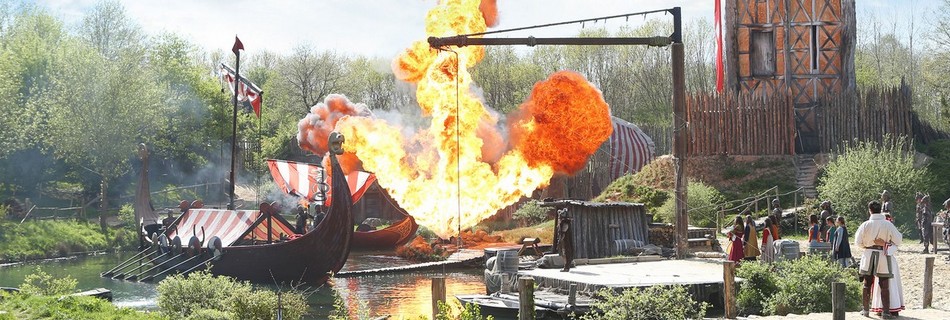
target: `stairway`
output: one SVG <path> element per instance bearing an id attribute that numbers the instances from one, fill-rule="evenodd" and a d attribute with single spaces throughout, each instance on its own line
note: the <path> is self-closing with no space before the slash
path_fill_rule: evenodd
<path id="1" fill-rule="evenodd" d="M 815 155 L 813 154 L 804 154 L 802 155 L 797 155 L 795 159 L 796 173 L 796 183 L 798 188 L 803 188 L 803 193 L 806 198 L 817 198 L 818 194 L 816 189 L 817 183 L 818 167 L 814 159 Z"/>

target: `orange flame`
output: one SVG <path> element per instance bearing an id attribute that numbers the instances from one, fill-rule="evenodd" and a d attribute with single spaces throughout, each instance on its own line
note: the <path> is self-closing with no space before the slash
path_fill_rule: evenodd
<path id="1" fill-rule="evenodd" d="M 430 118 L 429 127 L 409 135 L 404 135 L 402 128 L 371 116 L 349 115 L 337 119 L 335 129 L 346 137 L 345 152 L 356 154 L 365 169 L 376 173 L 378 183 L 421 224 L 445 239 L 456 234 L 458 227 L 469 228 L 538 188 L 545 187 L 555 172 L 574 173 L 611 133 L 609 110 L 599 91 L 576 73 L 560 72 L 535 86 L 529 99 L 510 123 L 513 140 L 508 144 L 498 130 L 499 118 L 489 111 L 470 90 L 473 81 L 469 71 L 484 55 L 484 47 L 472 46 L 452 48 L 453 52 L 439 52 L 429 48 L 426 42 L 418 41 L 393 61 L 394 72 L 400 79 L 417 84 L 417 99 L 424 114 Z M 443 0 L 426 17 L 426 35 L 441 37 L 486 31 L 485 4 L 477 0 Z M 310 137 L 311 133 L 303 133 L 305 120 L 309 123 L 321 123 L 309 117 L 301 122 L 301 136 Z M 317 142 L 309 138 L 306 143 Z"/>

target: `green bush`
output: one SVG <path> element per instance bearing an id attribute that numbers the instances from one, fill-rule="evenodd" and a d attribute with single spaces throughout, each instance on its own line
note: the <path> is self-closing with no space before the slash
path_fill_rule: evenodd
<path id="1" fill-rule="evenodd" d="M 141 312 L 127 308 L 117 308 L 110 302 L 95 297 L 59 296 L 49 296 L 24 294 L 5 295 L 0 300 L 0 319 L 107 319 L 114 320 L 163 319 L 158 314 Z"/>
<path id="2" fill-rule="evenodd" d="M 434 320 L 493 320 L 494 316 L 482 316 L 480 308 L 476 305 L 471 303 L 468 303 L 463 306 L 457 301 L 453 299 L 449 303 L 439 301 L 438 307 L 439 311 Z"/>
<path id="3" fill-rule="evenodd" d="M 914 155 L 909 146 L 909 141 L 904 138 L 893 139 L 885 136 L 885 143 L 861 142 L 845 149 L 843 153 L 835 156 L 825 169 L 825 175 L 821 177 L 818 189 L 820 199 L 831 200 L 836 213 L 843 215 L 848 219 L 849 230 L 855 230 L 861 222 L 867 220 L 867 210 L 866 206 L 869 201 L 878 199 L 882 190 L 888 190 L 891 194 L 895 212 L 906 213 L 910 218 L 897 217 L 895 222 L 902 230 L 911 230 L 914 225 L 913 213 L 915 209 L 914 195 L 918 191 L 933 190 L 926 168 L 914 169 Z"/>
<path id="4" fill-rule="evenodd" d="M 597 293 L 599 299 L 594 302 L 592 307 L 594 311 L 584 315 L 581 319 L 589 320 L 612 319 L 646 320 L 679 319 L 702 319 L 709 304 L 697 302 L 692 299 L 684 286 L 662 286 L 658 285 L 642 289 L 628 289 L 619 294 L 610 289 L 603 289 Z"/>
<path id="5" fill-rule="evenodd" d="M 943 201 L 950 197 L 950 140 L 941 140 L 932 142 L 925 147 L 922 151 L 933 159 L 927 167 L 929 175 L 932 179 L 933 184 L 931 190 L 920 190 L 930 193 L 934 210 L 938 211 Z"/>
<path id="6" fill-rule="evenodd" d="M 715 227 L 717 222 L 718 212 L 717 207 L 724 202 L 724 197 L 717 189 L 704 183 L 696 181 L 690 181 L 687 186 L 687 205 L 690 225 L 701 227 Z M 675 198 L 670 198 L 657 210 L 657 214 L 663 221 L 672 222 L 673 220 L 675 205 Z"/>
<path id="7" fill-rule="evenodd" d="M 615 180 L 597 197 L 593 201 L 605 202 L 606 201 L 617 201 L 643 203 L 650 213 L 656 214 L 658 209 L 670 198 L 670 194 L 647 185 L 637 184 L 634 175 L 626 175 Z"/>
<path id="8" fill-rule="evenodd" d="M 26 276 L 20 287 L 23 293 L 32 295 L 53 296 L 69 294 L 74 292 L 77 284 L 77 280 L 69 276 L 61 278 L 53 278 L 53 276 L 43 271 L 41 268 L 37 267 L 34 272 Z"/>
<path id="9" fill-rule="evenodd" d="M 534 225 L 546 220 L 547 221 L 549 209 L 541 207 L 538 201 L 532 201 L 525 202 L 512 216 L 514 218 L 522 221 L 524 225 Z"/>
<path id="10" fill-rule="evenodd" d="M 744 314 L 762 313 L 769 315 L 805 314 L 831 311 L 831 283 L 836 282 L 844 282 L 846 287 L 846 310 L 853 311 L 860 309 L 860 294 L 861 290 L 855 269 L 844 269 L 827 259 L 816 255 L 810 255 L 796 260 L 787 260 L 770 265 L 754 262 L 745 262 L 737 271 L 737 276 L 747 280 L 740 287 L 737 297 L 737 305 Z"/>
<path id="11" fill-rule="evenodd" d="M 162 314 L 170 318 L 182 318 L 207 309 L 220 311 L 233 319 L 271 319 L 275 316 L 277 305 L 277 297 L 274 292 L 266 290 L 256 290 L 249 283 L 237 281 L 228 277 L 214 276 L 206 271 L 199 271 L 185 276 L 173 275 L 160 282 L 157 289 L 158 293 L 158 306 Z M 300 319 L 308 309 L 305 298 L 300 292 L 283 292 L 281 298 L 285 319 Z M 205 312 L 202 319 L 213 319 L 223 314 Z"/>

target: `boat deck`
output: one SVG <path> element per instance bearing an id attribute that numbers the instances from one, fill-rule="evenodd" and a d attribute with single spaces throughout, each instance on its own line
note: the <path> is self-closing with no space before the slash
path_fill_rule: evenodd
<path id="1" fill-rule="evenodd" d="M 539 287 L 555 289 L 560 292 L 567 292 L 571 284 L 576 284 L 578 292 L 589 295 L 606 288 L 618 291 L 630 288 L 647 287 L 655 285 L 683 285 L 688 286 L 691 293 L 696 297 L 703 300 L 716 299 L 713 295 L 722 293 L 723 275 L 723 268 L 721 263 L 717 261 L 692 259 L 688 260 L 667 260 L 643 262 L 583 265 L 572 268 L 569 272 L 560 272 L 560 269 L 539 269 L 519 271 L 519 276 L 529 276 L 534 278 Z M 737 282 L 742 280 L 736 277 Z"/>
<path id="2" fill-rule="evenodd" d="M 333 276 L 341 278 L 350 277 L 396 273 L 423 271 L 445 268 L 451 268 L 463 266 L 471 264 L 484 257 L 484 251 L 480 249 L 462 249 L 450 255 L 445 261 L 439 261 L 420 263 L 402 266 L 352 271 L 340 271 Z"/>

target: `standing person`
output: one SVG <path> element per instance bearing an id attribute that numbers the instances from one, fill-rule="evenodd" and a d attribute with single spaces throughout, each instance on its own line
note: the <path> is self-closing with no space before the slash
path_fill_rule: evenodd
<path id="1" fill-rule="evenodd" d="M 745 246 L 743 242 L 744 236 L 744 231 L 745 227 L 741 216 L 736 216 L 732 230 L 727 233 L 727 238 L 731 241 L 729 245 L 729 252 L 727 258 L 727 260 L 736 262 L 737 266 L 745 256 L 744 251 Z"/>
<path id="2" fill-rule="evenodd" d="M 818 216 L 812 213 L 809 217 L 808 240 L 809 243 L 816 242 L 821 242 L 821 238 L 820 227 L 819 223 Z"/>
<path id="3" fill-rule="evenodd" d="M 773 208 L 771 214 L 772 223 L 774 228 L 772 235 L 774 239 L 772 240 L 777 240 L 781 238 L 780 235 L 781 222 L 783 218 L 782 215 L 782 209 L 780 205 L 780 201 L 778 197 L 772 200 L 772 204 Z"/>
<path id="4" fill-rule="evenodd" d="M 819 226 L 819 238 L 823 237 L 827 229 L 823 224 L 824 224 L 827 218 L 834 215 L 831 201 L 827 200 L 821 203 L 819 207 L 823 210 L 820 213 L 819 220 L 817 223 Z M 823 240 L 818 240 L 821 241 Z"/>
<path id="5" fill-rule="evenodd" d="M 933 240 L 933 228 L 932 224 L 934 219 L 930 204 L 930 199 L 929 195 L 923 195 L 918 200 L 916 215 L 916 223 L 921 235 L 921 240 L 924 245 L 923 253 L 929 253 L 929 247 Z"/>
<path id="6" fill-rule="evenodd" d="M 880 196 L 881 197 L 882 209 L 882 213 L 891 213 L 892 208 L 891 197 L 891 196 L 888 190 L 883 190 Z M 918 195 L 920 194 L 918 191 Z"/>
<path id="7" fill-rule="evenodd" d="M 950 199 L 947 199 L 943 204 L 944 209 L 940 211 L 937 215 L 937 220 L 943 224 L 942 233 L 942 240 L 950 247 L 950 224 L 950 206 Z M 950 253 L 945 259 L 950 261 Z"/>
<path id="8" fill-rule="evenodd" d="M 755 261 L 760 254 L 758 246 L 757 233 L 756 226 L 751 214 L 745 216 L 744 239 L 744 259 L 750 261 Z"/>
<path id="9" fill-rule="evenodd" d="M 309 217 L 306 209 L 300 205 L 295 208 L 296 217 L 295 232 L 297 234 L 305 234 L 307 231 L 307 221 Z"/>
<path id="10" fill-rule="evenodd" d="M 824 222 L 827 229 L 827 230 L 824 236 L 824 242 L 834 243 L 836 234 L 835 231 L 836 227 L 835 222 L 835 218 L 833 217 L 828 217 Z"/>
<path id="11" fill-rule="evenodd" d="M 772 222 L 772 217 L 766 217 L 765 222 L 765 227 L 762 232 L 761 253 L 761 262 L 772 263 L 774 260 L 774 256 L 773 243 L 776 239 L 772 235 L 774 231 L 774 225 Z"/>
<path id="12" fill-rule="evenodd" d="M 854 245 L 864 249 L 859 267 L 859 272 L 864 284 L 862 295 L 862 308 L 861 315 L 869 316 L 869 308 L 873 284 L 877 281 L 880 287 L 880 293 L 881 305 L 891 305 L 889 280 L 893 277 L 893 272 L 884 249 L 885 244 L 901 245 L 902 236 L 895 226 L 881 214 L 881 205 L 876 201 L 871 201 L 868 205 L 869 219 L 861 224 L 855 234 Z M 892 319 L 893 317 L 890 312 L 883 312 L 882 319 Z"/>
<path id="13" fill-rule="evenodd" d="M 890 302 L 886 309 L 881 300 L 880 288 L 876 287 L 872 288 L 872 294 L 873 300 L 871 306 L 871 311 L 879 315 L 886 311 L 897 317 L 899 312 L 905 309 L 903 298 L 901 276 L 898 262 L 895 256 L 899 248 L 893 242 L 889 242 L 884 245 L 884 251 L 887 256 L 890 268 L 893 272 L 893 276 L 889 281 L 889 291 Z M 888 213 L 884 213 L 885 219 L 893 224 L 894 220 L 893 216 Z"/>
<path id="14" fill-rule="evenodd" d="M 849 239 L 848 241 L 849 234 L 846 225 L 844 216 L 839 216 L 836 220 L 837 227 L 835 231 L 836 234 L 832 243 L 833 245 L 833 259 L 840 264 L 843 268 L 847 268 L 852 257 Z"/>
<path id="15" fill-rule="evenodd" d="M 565 264 L 561 272 L 569 272 L 569 271 L 573 263 L 574 254 L 573 233 L 571 222 L 572 224 L 572 218 L 567 215 L 567 208 L 559 210 L 559 232 L 561 253 L 565 260 Z"/>
<path id="16" fill-rule="evenodd" d="M 915 222 L 918 226 L 917 227 L 919 230 L 919 222 L 918 218 L 921 214 L 922 208 L 923 210 L 921 201 L 923 198 L 923 193 L 919 192 L 915 192 Z M 922 245 L 924 242 L 923 237 L 921 237 L 919 241 Z"/>

